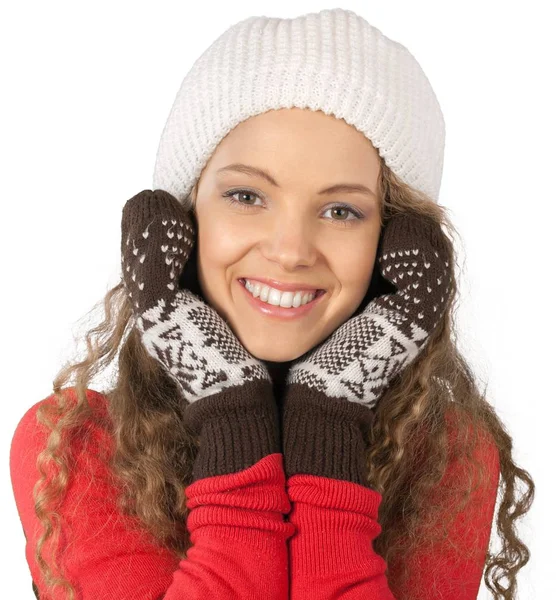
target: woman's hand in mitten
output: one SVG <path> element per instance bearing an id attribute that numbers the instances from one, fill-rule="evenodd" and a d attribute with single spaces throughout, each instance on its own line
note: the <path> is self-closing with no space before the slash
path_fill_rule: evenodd
<path id="1" fill-rule="evenodd" d="M 279 426 L 276 432 L 270 420 L 274 418 L 275 405 L 272 392 L 272 380 L 265 364 L 253 357 L 243 346 L 217 311 L 188 289 L 180 289 L 178 284 L 181 272 L 192 251 L 196 235 L 193 219 L 175 197 L 162 190 L 144 190 L 127 201 L 122 212 L 121 260 L 124 282 L 129 295 L 143 343 L 148 353 L 160 363 L 177 383 L 189 405 L 186 413 L 191 430 L 200 434 L 205 421 L 216 416 L 228 422 L 226 428 L 220 428 L 225 439 L 221 441 L 221 472 L 232 472 L 240 462 L 244 465 L 279 449 Z M 244 449 L 236 464 L 230 465 L 234 453 L 225 449 L 223 444 L 251 433 L 254 439 L 249 450 Z M 262 441 L 249 423 L 249 411 L 269 419 L 269 425 Z"/>
<path id="2" fill-rule="evenodd" d="M 322 343 L 293 363 L 288 373 L 284 407 L 284 449 L 287 474 L 306 472 L 364 483 L 365 470 L 362 432 L 367 431 L 372 423 L 372 409 L 394 377 L 414 360 L 423 348 L 446 309 L 450 289 L 449 248 L 439 227 L 423 217 L 404 213 L 391 217 L 386 224 L 377 254 L 378 267 L 383 277 L 398 289 L 395 293 L 381 295 L 370 301 L 363 311 L 345 322 Z M 310 451 L 295 450 L 302 435 L 322 440 L 328 430 L 331 445 L 326 457 L 322 451 L 312 458 Z"/>
<path id="3" fill-rule="evenodd" d="M 216 393 L 227 387 L 237 386 L 253 380 L 271 380 L 265 365 L 247 352 L 228 325 L 213 308 L 188 289 L 179 289 L 178 280 L 193 247 L 196 234 L 192 217 L 172 195 L 162 190 L 144 190 L 126 202 L 122 215 L 122 239 L 121 244 L 123 276 L 142 335 L 142 340 L 149 354 L 159 361 L 179 384 L 186 399 L 191 402 Z"/>

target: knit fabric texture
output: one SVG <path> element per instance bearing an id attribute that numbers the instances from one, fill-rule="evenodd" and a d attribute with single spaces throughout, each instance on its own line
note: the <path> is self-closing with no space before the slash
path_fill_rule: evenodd
<path id="1" fill-rule="evenodd" d="M 263 381 L 249 382 L 242 386 L 228 388 L 212 396 L 191 404 L 185 409 L 184 417 L 188 427 L 198 440 L 199 448 L 193 467 L 193 481 L 208 477 L 233 473 L 250 467 L 266 456 L 280 452 L 280 427 L 277 407 L 273 396 L 271 383 Z"/>
<path id="2" fill-rule="evenodd" d="M 163 129 L 156 157 L 152 188 L 171 192 L 181 203 L 189 195 L 198 177 L 220 141 L 242 121 L 267 111 L 295 107 L 317 111 L 343 119 L 367 137 L 391 169 L 407 184 L 438 201 L 444 160 L 445 122 L 439 103 L 430 82 L 417 60 L 404 45 L 389 38 L 359 15 L 350 10 L 335 8 L 291 18 L 253 16 L 240 21 L 227 29 L 197 59 L 183 80 Z"/>

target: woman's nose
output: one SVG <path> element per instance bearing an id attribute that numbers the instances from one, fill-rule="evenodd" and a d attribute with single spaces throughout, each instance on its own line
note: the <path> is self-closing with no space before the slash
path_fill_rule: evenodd
<path id="1" fill-rule="evenodd" d="M 266 231 L 261 246 L 261 251 L 267 260 L 281 264 L 284 269 L 290 270 L 300 265 L 307 266 L 312 266 L 316 261 L 318 254 L 317 242 L 314 231 L 309 225 L 298 220 L 282 218 Z"/>

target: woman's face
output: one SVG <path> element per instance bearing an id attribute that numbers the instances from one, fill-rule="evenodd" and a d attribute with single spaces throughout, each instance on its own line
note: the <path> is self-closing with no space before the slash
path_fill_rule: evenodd
<path id="1" fill-rule="evenodd" d="M 258 359 L 279 362 L 294 360 L 324 340 L 356 311 L 369 286 L 380 233 L 380 208 L 377 189 L 380 164 L 377 151 L 365 136 L 344 121 L 317 111 L 293 108 L 269 111 L 242 122 L 221 141 L 202 172 L 193 195 L 198 228 L 197 266 L 200 285 L 206 300 L 229 325 L 243 346 Z M 239 278 L 258 277 L 323 289 L 327 292 L 306 315 L 292 319 L 280 319 L 266 314 L 253 306 Z M 224 168 L 240 164 L 266 171 L 275 183 L 262 176 Z M 337 184 L 356 184 L 367 187 L 371 192 L 341 190 L 318 193 Z M 223 194 L 243 190 L 229 198 Z"/>

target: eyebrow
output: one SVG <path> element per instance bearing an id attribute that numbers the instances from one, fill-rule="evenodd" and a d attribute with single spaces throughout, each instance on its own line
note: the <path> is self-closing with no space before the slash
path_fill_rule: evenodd
<path id="1" fill-rule="evenodd" d="M 271 175 L 263 169 L 241 163 L 233 163 L 218 170 L 217 174 L 228 172 L 237 172 L 252 176 L 263 178 L 272 185 L 280 189 L 281 187 Z M 323 189 L 318 192 L 319 195 L 325 195 L 339 193 L 363 193 L 377 198 L 376 194 L 370 189 L 362 184 L 348 183 L 340 183 Z"/>

